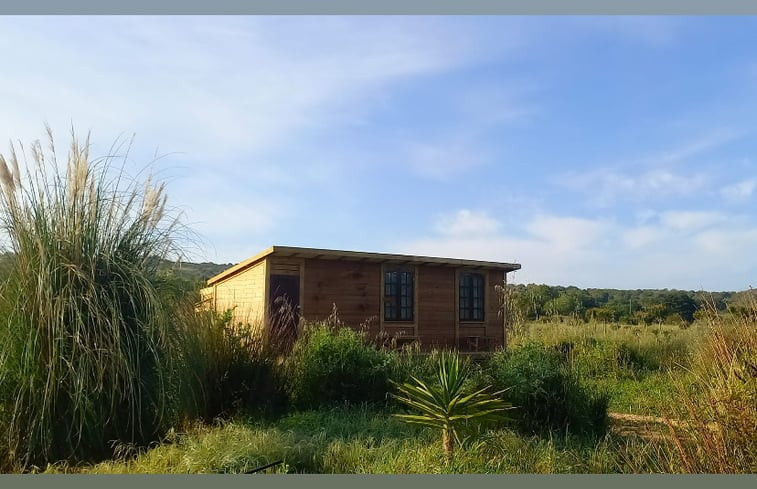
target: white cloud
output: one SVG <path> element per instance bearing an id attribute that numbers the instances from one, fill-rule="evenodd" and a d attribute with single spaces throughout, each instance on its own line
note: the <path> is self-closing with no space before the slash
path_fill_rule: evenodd
<path id="1" fill-rule="evenodd" d="M 624 244 L 631 249 L 636 249 L 641 248 L 660 240 L 664 237 L 665 233 L 661 231 L 658 227 L 650 226 L 639 226 L 623 231 L 621 236 L 623 245 Z"/>
<path id="2" fill-rule="evenodd" d="M 470 46 L 466 36 L 453 45 L 436 42 L 445 35 L 440 22 L 416 21 L 410 30 L 406 21 L 393 22 L 380 18 L 371 21 L 369 28 L 350 19 L 187 17 L 102 18 L 83 18 L 14 18 L 0 22 L 0 46 L 5 46 L 6 63 L 15 69 L 6 71 L 0 81 L 0 109 L 5 116 L 0 122 L 0 137 L 38 137 L 42 120 L 47 120 L 56 128 L 73 123 L 96 128 L 100 137 L 110 137 L 124 130 L 149 135 L 166 150 L 186 152 L 198 160 L 269 148 L 301 130 L 349 121 L 369 105 L 353 103 L 358 99 L 367 102 L 390 83 L 443 70 L 469 62 Z M 96 42 L 86 35 L 97 24 Z"/>
<path id="3" fill-rule="evenodd" d="M 738 216 L 727 216 L 712 212 L 688 211 L 666 211 L 658 213 L 644 225 L 621 225 L 614 220 L 540 214 L 531 216 L 528 223 L 518 229 L 499 226 L 497 232 L 478 236 L 468 236 L 460 234 L 437 234 L 397 244 L 396 251 L 419 254 L 522 263 L 523 269 L 514 275 L 515 281 L 523 283 L 533 282 L 591 287 L 704 289 L 709 290 L 738 290 L 753 285 L 754 277 L 749 274 L 757 267 L 757 256 L 753 252 L 757 239 L 757 224 Z"/>
<path id="4" fill-rule="evenodd" d="M 484 236 L 494 234 L 500 228 L 500 223 L 485 212 L 479 211 L 473 211 L 466 209 L 461 209 L 451 214 L 440 216 L 437 222 L 436 227 L 437 231 L 444 235 L 465 237 L 466 236 Z"/>
<path id="5" fill-rule="evenodd" d="M 674 231 L 689 231 L 707 227 L 727 219 L 728 217 L 718 212 L 706 211 L 666 211 L 659 214 L 659 218 L 662 225 L 669 228 Z"/>
<path id="6" fill-rule="evenodd" d="M 563 175 L 557 183 L 569 189 L 588 193 L 590 202 L 596 205 L 605 206 L 621 201 L 658 201 L 670 198 L 691 196 L 704 192 L 710 192 L 709 187 L 713 177 L 709 172 L 690 170 L 685 171 L 679 168 L 684 163 L 689 163 L 704 154 L 744 136 L 747 132 L 721 128 L 710 131 L 677 146 L 648 154 L 638 158 L 601 166 L 593 170 Z"/>
<path id="7" fill-rule="evenodd" d="M 720 193 L 724 198 L 730 202 L 738 203 L 739 202 L 743 202 L 749 199 L 757 186 L 757 179 L 752 178 L 730 185 L 721 188 Z"/>
<path id="8" fill-rule="evenodd" d="M 544 215 L 532 217 L 531 222 L 526 225 L 526 229 L 534 238 L 539 239 L 558 250 L 578 250 L 600 239 L 605 232 L 609 231 L 611 226 L 608 222 L 575 217 L 563 217 Z"/>

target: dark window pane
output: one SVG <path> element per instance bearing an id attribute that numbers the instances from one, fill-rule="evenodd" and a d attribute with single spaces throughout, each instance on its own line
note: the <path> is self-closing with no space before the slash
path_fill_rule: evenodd
<path id="1" fill-rule="evenodd" d="M 474 273 L 463 273 L 460 275 L 459 294 L 459 302 L 460 320 L 474 320 L 479 321 L 483 320 L 484 312 L 483 300 L 484 292 L 484 278 L 482 274 Z"/>
<path id="2" fill-rule="evenodd" d="M 402 320 L 404 321 L 413 319 L 413 299 L 414 295 L 413 284 L 413 273 L 402 271 L 392 271 L 390 272 L 385 272 L 384 297 L 385 305 L 385 320 Z"/>

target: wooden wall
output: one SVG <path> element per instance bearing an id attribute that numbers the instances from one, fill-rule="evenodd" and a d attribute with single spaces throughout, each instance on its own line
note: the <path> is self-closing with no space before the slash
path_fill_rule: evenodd
<path id="1" fill-rule="evenodd" d="M 369 335 L 376 336 L 379 332 L 380 296 L 381 279 L 380 264 L 318 259 L 305 259 L 301 303 L 303 316 L 309 320 L 321 320 L 327 318 L 332 312 L 334 303 L 337 307 L 339 319 L 348 326 L 356 329 L 367 322 Z"/>
<path id="2" fill-rule="evenodd" d="M 383 266 L 375 263 L 314 259 L 306 259 L 303 273 L 302 314 L 308 320 L 323 320 L 331 314 L 333 305 L 336 304 L 339 318 L 345 325 L 356 329 L 368 323 L 368 334 L 374 337 L 382 331 L 393 336 L 400 334 L 411 336 L 417 335 L 424 347 L 452 347 L 458 344 L 458 339 L 467 336 L 491 337 L 493 347 L 504 345 L 504 321 L 500 311 L 500 298 L 494 286 L 503 283 L 504 272 L 494 270 L 484 271 L 486 278 L 485 321 L 476 323 L 460 323 L 457 319 L 457 277 L 459 269 L 441 266 L 415 266 L 416 305 L 414 322 L 389 322 L 382 319 Z"/>
<path id="3" fill-rule="evenodd" d="M 235 324 L 239 322 L 253 324 L 253 325 L 263 323 L 265 307 L 266 277 L 267 260 L 262 260 L 251 267 L 220 282 L 213 285 L 214 306 L 216 311 L 222 312 L 235 306 L 232 319 Z"/>
<path id="4" fill-rule="evenodd" d="M 418 333 L 421 343 L 425 346 L 454 347 L 456 343 L 455 329 L 456 321 L 456 295 L 455 268 L 445 267 L 421 266 L 418 270 L 418 275 L 417 279 L 419 283 L 417 311 Z"/>

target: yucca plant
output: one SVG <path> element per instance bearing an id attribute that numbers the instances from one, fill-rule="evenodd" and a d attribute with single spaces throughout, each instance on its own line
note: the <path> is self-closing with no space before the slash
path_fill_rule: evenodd
<path id="1" fill-rule="evenodd" d="M 163 186 L 127 177 L 118 157 L 91 160 L 89 138 L 81 144 L 74 134 L 66 160 L 58 162 L 50 128 L 48 149 L 37 141 L 30 146 L 30 160 L 21 146 L 12 146 L 7 156 L 0 156 L 0 230 L 8 252 L 8 273 L 0 290 L 0 401 L 9 417 L 5 439 L 9 456 L 22 466 L 73 457 L 105 456 L 110 440 L 141 442 L 153 439 L 174 399 L 171 380 L 181 369 L 172 362 L 179 347 L 175 341 L 172 301 L 165 300 L 157 267 L 161 259 L 173 255 L 178 222 L 168 212 Z"/>
<path id="2" fill-rule="evenodd" d="M 497 397 L 502 391 L 489 393 L 490 386 L 471 392 L 465 390 L 465 383 L 470 374 L 469 365 L 461 360 L 457 353 L 442 352 L 438 362 L 435 383 L 427 383 L 413 376 L 412 383 L 393 383 L 399 393 L 391 395 L 403 404 L 422 413 L 420 414 L 394 414 L 407 423 L 429 426 L 441 429 L 444 454 L 448 461 L 452 458 L 455 444 L 460 442 L 460 432 L 463 426 L 473 424 L 480 425 L 484 423 L 506 420 L 505 411 L 512 406 Z"/>

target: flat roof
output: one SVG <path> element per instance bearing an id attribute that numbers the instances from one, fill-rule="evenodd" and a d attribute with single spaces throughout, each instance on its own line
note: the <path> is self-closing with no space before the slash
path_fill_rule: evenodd
<path id="1" fill-rule="evenodd" d="M 463 259 L 397 254 L 336 250 L 282 246 L 273 246 L 248 259 L 243 261 L 208 279 L 207 284 L 211 285 L 246 269 L 268 256 L 273 254 L 283 257 L 357 261 L 362 262 L 389 263 L 411 263 L 421 265 L 428 265 L 496 269 L 508 272 L 521 269 L 521 265 L 516 263 L 497 262 Z"/>

